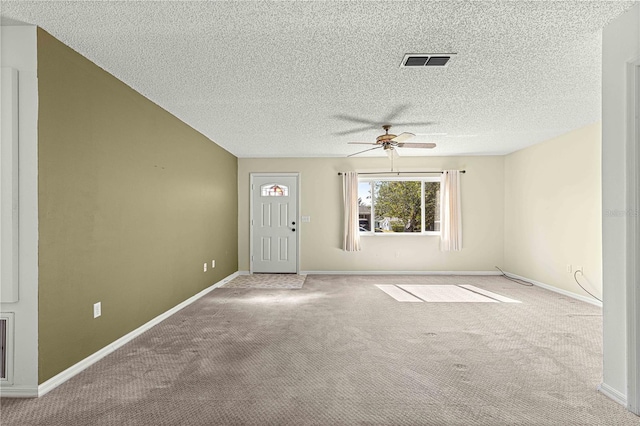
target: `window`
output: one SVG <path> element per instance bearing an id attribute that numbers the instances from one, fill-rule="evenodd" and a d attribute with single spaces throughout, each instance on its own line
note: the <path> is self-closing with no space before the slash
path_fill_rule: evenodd
<path id="1" fill-rule="evenodd" d="M 266 184 L 261 186 L 261 196 L 265 197 L 278 196 L 288 196 L 288 187 L 284 185 L 273 183 L 275 184 Z"/>
<path id="2" fill-rule="evenodd" d="M 440 177 L 423 177 L 421 178 L 360 178 L 358 188 L 359 229 L 361 233 L 395 234 L 399 233 L 426 234 L 440 234 Z"/>

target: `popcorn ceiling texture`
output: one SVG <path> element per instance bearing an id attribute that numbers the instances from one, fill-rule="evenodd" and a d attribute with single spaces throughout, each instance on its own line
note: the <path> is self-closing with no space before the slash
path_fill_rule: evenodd
<path id="1" fill-rule="evenodd" d="M 601 29 L 634 2 L 567 1 L 549 2 L 498 1 L 494 2 L 382 2 L 360 1 L 322 2 L 212 2 L 168 1 L 161 2 L 1 1 L 1 17 L 38 25 L 238 157 L 296 157 L 343 156 L 357 151 L 348 141 L 374 141 L 385 122 L 434 122 L 430 125 L 395 126 L 392 133 L 407 131 L 419 133 L 411 142 L 437 142 L 434 150 L 401 150 L 402 155 L 463 155 L 508 153 L 600 120 L 601 95 Z M 398 67 L 405 53 L 456 52 L 456 60 L 447 69 L 408 69 Z M 347 121 L 345 115 L 372 121 L 373 125 Z M 363 155 L 384 156 L 380 149 Z"/>

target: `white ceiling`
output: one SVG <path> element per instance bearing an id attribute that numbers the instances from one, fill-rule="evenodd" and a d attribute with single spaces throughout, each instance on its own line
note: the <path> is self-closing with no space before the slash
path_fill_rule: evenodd
<path id="1" fill-rule="evenodd" d="M 508 153 L 599 120 L 601 96 L 601 29 L 634 2 L 594 1 L 563 1 L 549 2 L 493 1 L 488 2 L 448 1 L 383 2 L 361 1 L 318 2 L 312 1 L 285 2 L 103 1 L 0 1 L 2 17 L 38 25 L 238 157 L 300 157 L 345 156 L 367 147 L 346 144 L 350 141 L 374 141 L 384 123 L 394 124 L 392 133 L 411 132 L 418 134 L 411 142 L 437 142 L 435 150 L 401 150 L 401 155 L 483 155 Z M 398 67 L 405 53 L 453 52 L 459 54 L 449 67 L 442 69 Z M 380 149 L 363 155 L 384 156 Z M 372 121 L 372 125 L 359 124 L 358 120 Z"/>

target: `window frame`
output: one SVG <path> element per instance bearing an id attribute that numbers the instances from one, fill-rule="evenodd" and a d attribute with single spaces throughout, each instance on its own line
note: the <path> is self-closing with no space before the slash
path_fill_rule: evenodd
<path id="1" fill-rule="evenodd" d="M 388 236 L 392 235 L 399 236 L 441 236 L 441 230 L 437 231 L 425 231 L 425 182 L 436 182 L 440 183 L 442 180 L 442 175 L 437 176 L 404 176 L 406 177 L 387 176 L 376 177 L 370 176 L 358 176 L 358 184 L 365 183 L 369 183 L 371 196 L 371 217 L 372 229 L 368 231 L 359 231 L 359 236 Z M 375 207 L 375 194 L 373 190 L 373 182 L 380 181 L 394 181 L 392 182 L 405 181 L 420 182 L 421 200 L 421 232 L 375 232 Z"/>

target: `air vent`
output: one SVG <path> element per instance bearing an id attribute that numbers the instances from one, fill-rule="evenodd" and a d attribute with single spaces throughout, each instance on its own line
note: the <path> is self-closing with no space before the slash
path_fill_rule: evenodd
<path id="1" fill-rule="evenodd" d="M 13 335 L 14 313 L 0 313 L 0 385 L 13 384 Z"/>
<path id="2" fill-rule="evenodd" d="M 456 55 L 455 53 L 437 53 L 439 54 L 431 53 L 432 54 L 426 53 L 422 54 L 406 54 L 402 60 L 401 67 L 448 67 Z"/>
<path id="3" fill-rule="evenodd" d="M 410 56 L 404 61 L 404 65 L 405 67 L 412 66 L 425 66 L 425 65 L 429 59 L 429 57 L 414 56 Z"/>
<path id="4" fill-rule="evenodd" d="M 7 319 L 3 318 L 0 318 L 0 380 L 6 380 L 7 378 L 7 331 Z"/>

